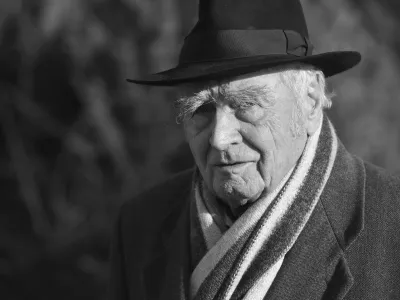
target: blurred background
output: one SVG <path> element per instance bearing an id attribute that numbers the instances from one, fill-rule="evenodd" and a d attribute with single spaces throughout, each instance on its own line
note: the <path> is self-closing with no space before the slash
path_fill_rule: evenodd
<path id="1" fill-rule="evenodd" d="M 174 67 L 184 37 L 196 21 L 196 0 L 0 0 L 0 293 L 0 298 L 6 300 L 45 299 L 106 299 L 108 275 L 108 247 L 111 227 L 117 210 L 123 202 L 169 175 L 192 165 L 191 155 L 184 143 L 181 128 L 176 124 L 173 106 L 174 92 L 168 89 L 142 87 L 124 82 L 126 78 Z M 352 152 L 365 159 L 396 173 L 400 173 L 400 68 L 399 1 L 339 0 L 304 0 L 303 3 L 312 39 L 318 52 L 354 49 L 364 54 L 362 64 L 354 69 L 329 80 L 330 90 L 336 94 L 333 107 L 329 113 L 345 146 Z"/>

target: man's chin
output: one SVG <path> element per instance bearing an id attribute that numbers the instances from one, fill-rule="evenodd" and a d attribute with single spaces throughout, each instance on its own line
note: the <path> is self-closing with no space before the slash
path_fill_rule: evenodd
<path id="1" fill-rule="evenodd" d="M 257 192 L 250 190 L 245 187 L 241 186 L 237 186 L 228 182 L 221 183 L 221 185 L 217 186 L 214 185 L 214 190 L 216 191 L 216 195 L 225 203 L 230 206 L 232 210 L 243 206 L 247 206 L 252 203 L 256 201 L 260 196 L 263 190 Z"/>
<path id="2" fill-rule="evenodd" d="M 234 219 L 236 219 L 250 207 L 253 203 L 257 201 L 258 197 L 250 197 L 246 196 L 242 193 L 238 194 L 239 193 L 228 193 L 223 191 L 219 191 L 217 195 L 220 201 L 222 201 L 227 208 L 229 208 L 230 213 Z"/>

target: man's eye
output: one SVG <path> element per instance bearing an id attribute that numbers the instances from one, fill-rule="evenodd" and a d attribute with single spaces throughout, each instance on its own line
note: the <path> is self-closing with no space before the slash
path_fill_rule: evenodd
<path id="1" fill-rule="evenodd" d="M 253 107 L 257 104 L 253 102 L 242 102 L 241 104 L 240 102 L 239 108 L 241 109 L 245 109 Z"/>
<path id="2" fill-rule="evenodd" d="M 238 113 L 242 114 L 244 113 L 248 113 L 254 110 L 254 109 L 257 105 L 256 103 L 250 102 L 242 102 L 236 107 L 234 108 L 236 109 Z"/>
<path id="3" fill-rule="evenodd" d="M 264 111 L 257 103 L 251 102 L 243 102 L 239 107 L 236 112 L 237 115 L 240 119 L 248 121 L 254 121 L 258 119 L 263 115 L 263 111 Z"/>
<path id="4" fill-rule="evenodd" d="M 207 103 L 202 105 L 192 114 L 194 115 L 198 115 L 211 113 L 215 111 L 215 107 L 213 103 Z"/>
<path id="5" fill-rule="evenodd" d="M 256 103 L 249 101 L 242 101 L 237 103 L 236 103 L 232 105 L 232 108 L 236 110 L 243 111 L 244 111 L 253 107 L 257 105 Z"/>

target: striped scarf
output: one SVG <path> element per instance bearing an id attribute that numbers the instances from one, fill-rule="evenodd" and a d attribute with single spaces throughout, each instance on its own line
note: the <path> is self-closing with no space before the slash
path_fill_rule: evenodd
<path id="1" fill-rule="evenodd" d="M 264 298 L 283 262 L 285 256 L 297 239 L 311 215 L 317 203 L 331 172 L 337 151 L 337 138 L 332 125 L 325 115 L 316 133 L 309 137 L 302 155 L 295 167 L 281 182 L 279 186 L 267 196 L 263 196 L 245 211 L 226 231 L 217 224 L 214 212 L 209 210 L 201 188 L 202 180 L 198 174 L 194 179 L 194 189 L 191 213 L 191 237 L 192 255 L 196 262 L 191 276 L 190 289 L 190 295 L 192 300 L 237 299 L 249 299 L 256 300 Z"/>

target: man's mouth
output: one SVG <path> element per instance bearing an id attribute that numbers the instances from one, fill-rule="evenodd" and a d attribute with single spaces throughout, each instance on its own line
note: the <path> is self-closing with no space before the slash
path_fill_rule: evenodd
<path id="1" fill-rule="evenodd" d="M 238 165 L 243 164 L 248 162 L 234 162 L 230 163 L 220 163 L 215 165 L 219 167 L 230 166 Z"/>
<path id="2" fill-rule="evenodd" d="M 246 161 L 240 161 L 240 162 L 222 163 L 217 164 L 215 165 L 218 169 L 225 170 L 234 170 L 239 169 L 246 166 L 252 162 Z"/>

